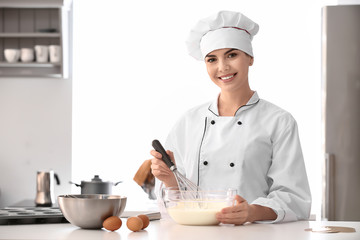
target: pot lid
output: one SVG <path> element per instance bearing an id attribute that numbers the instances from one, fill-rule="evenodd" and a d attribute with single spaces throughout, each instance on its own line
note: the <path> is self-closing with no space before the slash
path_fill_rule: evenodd
<path id="1" fill-rule="evenodd" d="M 95 175 L 94 178 L 93 177 L 91 181 L 94 182 L 102 182 L 102 180 L 103 179 L 99 178 L 99 175 Z"/>
<path id="2" fill-rule="evenodd" d="M 99 175 L 94 175 L 94 178 L 91 179 L 91 181 L 81 181 L 81 185 L 88 184 L 113 184 L 115 186 L 120 183 L 123 181 L 119 181 L 115 183 L 114 183 L 110 181 L 103 182 L 101 178 L 100 179 Z"/>
<path id="3" fill-rule="evenodd" d="M 99 175 L 94 175 L 94 177 L 90 180 L 92 181 L 81 181 L 82 184 L 101 184 L 103 183 L 108 184 L 112 182 L 103 182 L 101 178 L 100 179 Z"/>

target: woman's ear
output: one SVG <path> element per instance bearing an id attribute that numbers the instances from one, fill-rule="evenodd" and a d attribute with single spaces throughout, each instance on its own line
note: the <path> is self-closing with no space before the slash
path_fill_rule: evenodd
<path id="1" fill-rule="evenodd" d="M 252 56 L 250 59 L 249 66 L 252 66 L 254 61 L 254 58 Z"/>

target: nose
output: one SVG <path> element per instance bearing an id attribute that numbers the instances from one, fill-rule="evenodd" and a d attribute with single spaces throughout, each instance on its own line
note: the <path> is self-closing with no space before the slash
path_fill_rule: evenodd
<path id="1" fill-rule="evenodd" d="M 219 60 L 219 63 L 218 68 L 220 72 L 225 72 L 229 70 L 230 68 L 230 67 L 227 61 L 225 60 Z"/>

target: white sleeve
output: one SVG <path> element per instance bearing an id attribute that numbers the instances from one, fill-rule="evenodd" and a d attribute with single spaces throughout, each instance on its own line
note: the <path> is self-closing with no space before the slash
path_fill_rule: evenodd
<path id="1" fill-rule="evenodd" d="M 183 169 L 182 165 L 182 161 L 179 161 L 180 157 L 177 152 L 176 147 L 176 138 L 174 137 L 175 133 L 173 133 L 177 130 L 175 130 L 176 124 L 175 126 L 170 132 L 165 142 L 165 144 L 163 144 L 165 150 L 169 150 L 173 152 L 174 153 L 175 163 L 178 169 L 178 170 Z M 170 218 L 170 217 L 167 212 L 162 198 L 162 190 L 165 186 L 161 181 L 156 178 L 155 179 L 155 194 L 157 198 L 158 207 L 161 214 L 162 219 L 166 219 Z"/>
<path id="2" fill-rule="evenodd" d="M 185 175 L 185 173 L 183 161 L 183 156 L 180 154 L 178 140 L 181 131 L 177 130 L 180 128 L 181 120 L 179 120 L 172 129 L 168 135 L 165 143 L 164 148 L 173 152 L 175 161 L 174 164 L 176 165 L 177 171 L 184 175 Z"/>
<path id="3" fill-rule="evenodd" d="M 263 222 L 283 222 L 300 220 L 309 218 L 311 205 L 311 195 L 306 172 L 304 161 L 301 148 L 296 121 L 291 117 L 290 117 L 285 125 L 286 127 L 282 129 L 274 136 L 273 143 L 272 163 L 268 171 L 269 193 L 266 198 L 262 197 L 254 200 L 251 204 L 255 204 L 265 206 L 273 209 L 277 214 L 276 220 L 272 221 L 260 221 Z"/>
<path id="4" fill-rule="evenodd" d="M 181 160 L 181 157 L 178 152 L 177 149 L 176 135 L 178 123 L 177 122 L 168 135 L 166 140 L 164 143 L 160 142 L 162 143 L 165 150 L 169 150 L 173 152 L 174 153 L 175 163 L 178 171 L 183 173 L 184 171 L 183 164 Z M 157 197 L 159 199 L 161 195 L 162 188 L 166 186 L 164 185 L 163 185 L 161 181 L 156 178 L 155 179 L 155 194 Z"/>

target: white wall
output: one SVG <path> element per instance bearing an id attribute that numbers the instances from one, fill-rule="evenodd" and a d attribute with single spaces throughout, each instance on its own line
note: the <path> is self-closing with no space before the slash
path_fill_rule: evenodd
<path id="1" fill-rule="evenodd" d="M 45 78 L 41 79 L 31 78 L 0 78 L 0 191 L 0 207 L 8 206 L 23 200 L 34 200 L 36 192 L 36 172 L 39 170 L 47 170 L 52 169 L 58 174 L 61 181 L 61 186 L 55 186 L 55 195 L 69 193 L 71 188 L 68 182 L 71 178 L 71 114 L 72 88 L 71 79 L 49 79 Z"/>
<path id="2" fill-rule="evenodd" d="M 143 160 L 150 158 L 151 141 L 155 138 L 165 141 L 168 132 L 176 120 L 185 110 L 216 97 L 218 90 L 209 80 L 203 63 L 196 61 L 186 54 L 185 41 L 189 31 L 198 19 L 221 10 L 241 11 L 260 25 L 260 31 L 254 38 L 253 43 L 255 62 L 250 71 L 250 85 L 263 98 L 289 111 L 297 120 L 314 202 L 313 214 L 320 209 L 321 186 L 321 115 L 320 37 L 322 1 L 311 0 L 294 2 L 283 0 L 268 1 L 264 0 L 241 1 L 235 0 L 226 0 L 168 1 L 164 0 L 142 1 L 129 1 L 103 0 L 100 5 L 97 1 L 75 1 L 74 6 L 74 64 L 73 175 L 76 180 L 90 180 L 94 174 L 100 174 L 105 179 L 114 181 L 121 179 L 126 181 L 119 187 L 118 192 L 131 197 L 129 203 L 139 201 L 139 188 L 131 179 Z"/>
<path id="3" fill-rule="evenodd" d="M 199 18 L 222 9 L 240 10 L 260 24 L 260 32 L 254 39 L 255 65 L 251 68 L 250 79 L 252 88 L 258 91 L 261 97 L 275 103 L 291 112 L 298 121 L 301 139 L 315 203 L 319 204 L 320 166 L 320 80 L 320 24 L 321 2 L 310 0 L 291 5 L 286 0 L 268 1 L 211 1 L 126 1 L 108 0 L 98 1 L 91 0 L 74 2 L 74 54 L 74 139 L 73 170 L 71 166 L 71 80 L 55 79 L 0 79 L 0 208 L 24 199 L 35 198 L 35 178 L 37 170 L 52 168 L 58 173 L 62 182 L 56 193 L 69 193 L 70 186 L 67 181 L 90 180 L 94 174 L 100 174 L 104 180 L 125 180 L 124 184 L 119 185 L 117 192 L 133 197 L 131 203 L 142 191 L 131 179 L 143 160 L 149 158 L 150 145 L 153 138 L 164 140 L 169 129 L 180 114 L 190 107 L 213 98 L 218 90 L 209 81 L 203 64 L 187 56 L 184 42 L 189 30 Z M 79 188 L 73 188 L 72 192 L 78 192 Z"/>

